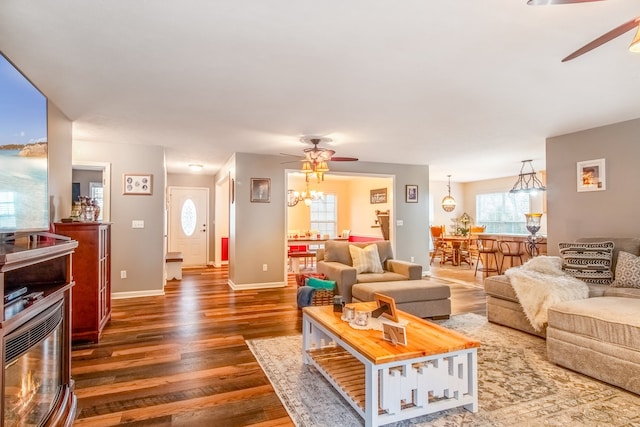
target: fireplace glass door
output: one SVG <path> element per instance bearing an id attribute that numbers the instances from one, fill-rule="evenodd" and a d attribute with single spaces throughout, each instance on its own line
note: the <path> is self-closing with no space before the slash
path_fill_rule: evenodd
<path id="1" fill-rule="evenodd" d="M 56 401 L 57 396 L 62 384 L 63 322 L 63 306 L 61 302 L 54 305 L 26 323 L 4 338 L 4 359 L 5 363 L 4 380 L 4 426 L 37 426 L 46 418 Z"/>

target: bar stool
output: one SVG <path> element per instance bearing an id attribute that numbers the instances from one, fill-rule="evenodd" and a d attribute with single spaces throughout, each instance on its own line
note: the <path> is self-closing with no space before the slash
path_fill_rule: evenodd
<path id="1" fill-rule="evenodd" d="M 500 264 L 500 271 L 504 271 L 504 262 L 506 258 L 510 258 L 510 266 L 514 266 L 515 259 L 518 258 L 520 263 L 519 265 L 523 265 L 523 259 L 522 257 L 525 253 L 524 247 L 521 241 L 509 240 L 501 240 L 499 244 L 500 251 L 502 255 L 502 260 Z"/>
<path id="2" fill-rule="evenodd" d="M 488 276 L 490 272 L 494 272 L 498 274 L 501 272 L 497 254 L 499 250 L 496 239 L 486 238 L 478 238 L 476 241 L 478 256 L 474 276 L 479 270 Z M 490 258 L 492 255 L 495 267 L 491 266 Z M 482 255 L 486 256 L 482 261 Z M 482 262 L 482 268 L 478 265 Z"/>

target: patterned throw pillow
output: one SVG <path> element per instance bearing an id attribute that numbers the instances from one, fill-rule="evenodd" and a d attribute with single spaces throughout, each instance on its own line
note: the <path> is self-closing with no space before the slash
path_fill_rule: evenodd
<path id="1" fill-rule="evenodd" d="M 611 285 L 611 287 L 631 288 L 640 288 L 640 257 L 624 251 L 619 251 L 618 256 L 614 281 Z"/>
<path id="2" fill-rule="evenodd" d="M 357 274 L 366 273 L 383 273 L 384 271 L 381 264 L 377 246 L 376 244 L 370 244 L 363 248 L 353 245 L 349 245 L 349 249 L 352 259 L 352 265 L 356 268 Z"/>
<path id="3" fill-rule="evenodd" d="M 580 279 L 587 283 L 596 284 L 610 284 L 613 280 L 613 273 L 611 269 L 614 243 L 610 241 L 605 242 L 583 243 L 559 243 L 559 248 L 560 254 L 563 259 L 562 269 L 568 274 Z"/>

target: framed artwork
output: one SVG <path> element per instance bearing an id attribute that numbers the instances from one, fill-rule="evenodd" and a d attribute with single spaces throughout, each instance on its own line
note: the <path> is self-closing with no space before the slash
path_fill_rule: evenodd
<path id="1" fill-rule="evenodd" d="M 592 160 L 577 162 L 577 192 L 598 191 L 602 191 L 606 189 L 605 159 L 595 159 L 597 160 Z"/>
<path id="2" fill-rule="evenodd" d="M 250 195 L 250 202 L 265 203 L 270 203 L 270 178 L 251 178 Z"/>
<path id="3" fill-rule="evenodd" d="M 406 185 L 405 188 L 405 202 L 408 203 L 417 203 L 418 201 L 418 186 L 416 185 Z"/>
<path id="4" fill-rule="evenodd" d="M 391 342 L 395 345 L 399 344 L 407 346 L 406 328 L 402 325 L 394 325 L 387 323 L 382 323 L 383 331 L 383 339 Z"/>
<path id="5" fill-rule="evenodd" d="M 399 321 L 395 300 L 391 297 L 378 293 L 374 293 L 374 299 L 377 303 L 378 308 L 372 312 L 372 317 L 378 317 L 381 315 L 393 321 L 394 322 L 398 323 Z"/>
<path id="6" fill-rule="evenodd" d="M 153 189 L 152 185 L 153 175 L 149 174 L 129 174 L 125 173 L 123 176 L 123 195 L 152 195 L 152 191 Z"/>
<path id="7" fill-rule="evenodd" d="M 370 190 L 370 203 L 373 204 L 387 203 L 387 188 L 382 188 L 380 189 L 376 189 Z"/>

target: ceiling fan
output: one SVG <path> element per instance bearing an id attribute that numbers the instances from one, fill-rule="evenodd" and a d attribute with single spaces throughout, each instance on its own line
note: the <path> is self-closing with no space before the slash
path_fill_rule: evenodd
<path id="1" fill-rule="evenodd" d="M 343 157 L 335 156 L 335 150 L 318 146 L 322 142 L 331 142 L 330 138 L 315 136 L 304 136 L 299 139 L 306 144 L 311 144 L 314 146 L 303 149 L 304 156 L 301 160 L 303 163 L 301 170 L 305 175 L 308 182 L 310 176 L 315 174 L 318 178 L 318 182 L 324 180 L 324 173 L 329 171 L 328 162 L 339 161 L 358 161 L 358 158 L 352 157 Z"/>
<path id="2" fill-rule="evenodd" d="M 640 51 L 640 17 L 637 17 L 619 26 L 597 38 L 569 55 L 561 60 L 564 62 L 574 59 L 606 43 L 633 29 L 637 29 L 636 34 L 629 48 L 630 52 L 639 53 Z M 532 5 L 543 5 L 566 4 L 582 3 L 600 1 L 604 0 L 528 0 L 527 4 Z"/>

